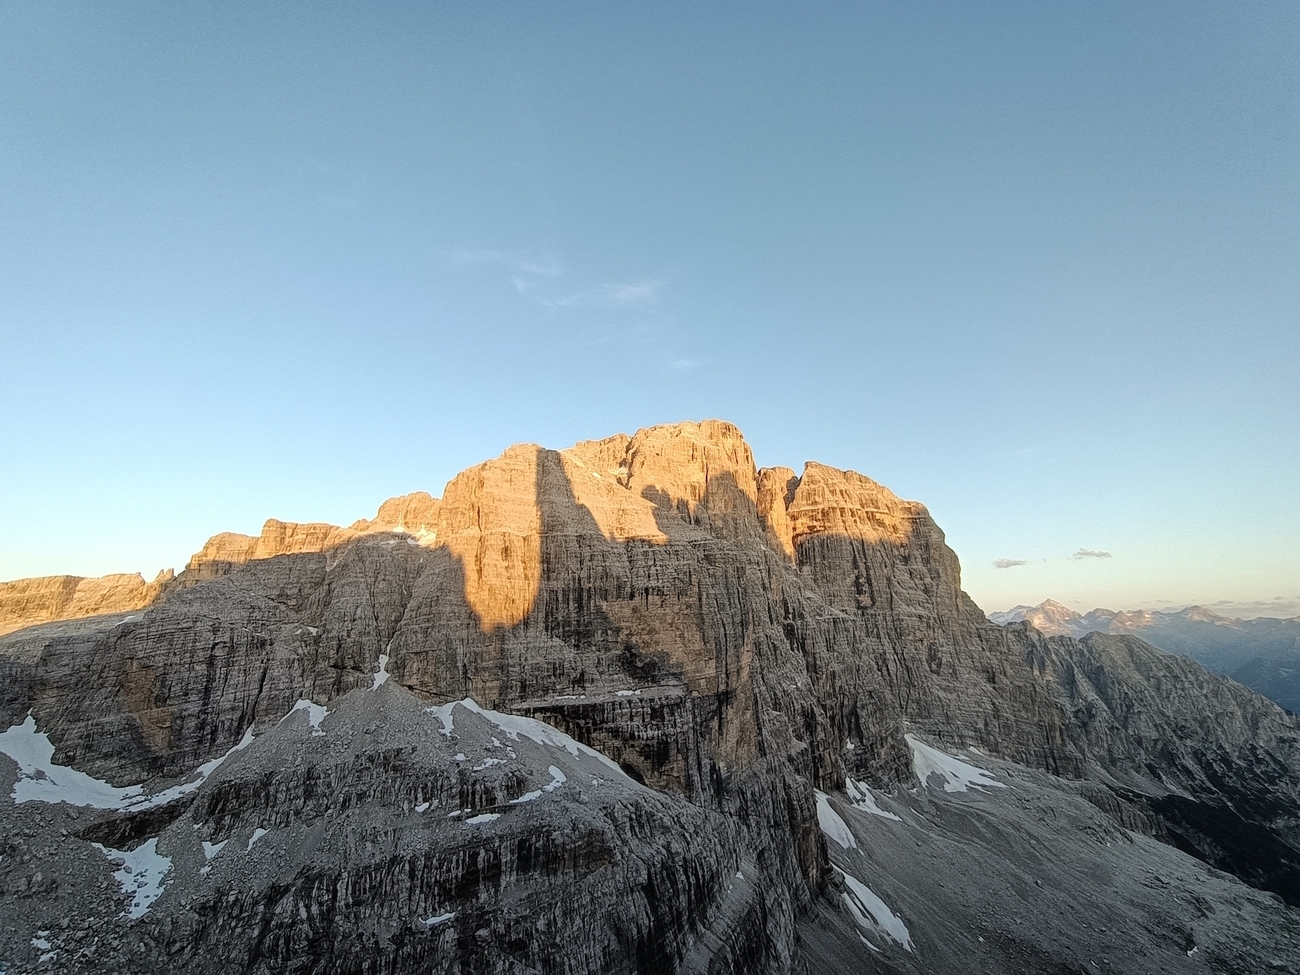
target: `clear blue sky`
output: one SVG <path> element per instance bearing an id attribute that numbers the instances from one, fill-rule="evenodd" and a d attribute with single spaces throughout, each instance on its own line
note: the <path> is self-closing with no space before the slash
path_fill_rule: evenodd
<path id="1" fill-rule="evenodd" d="M 256 532 L 265 517 L 350 523 L 398 492 L 440 489 L 452 474 L 521 440 L 557 446 L 659 422 L 720 415 L 743 427 L 763 465 L 820 461 L 861 471 L 930 506 L 963 561 L 967 588 L 987 610 L 1054 597 L 1083 609 L 1223 602 L 1241 612 L 1300 612 L 1300 4 L 1115 2 L 1111 3 L 195 4 L 0 3 L 0 577 L 177 568 L 217 530 Z"/>

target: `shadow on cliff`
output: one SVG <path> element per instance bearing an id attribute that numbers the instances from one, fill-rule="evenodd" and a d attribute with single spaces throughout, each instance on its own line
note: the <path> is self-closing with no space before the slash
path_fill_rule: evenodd
<path id="1" fill-rule="evenodd" d="M 140 621 L 50 640 L 30 664 L 1 656 L 4 718 L 15 724 L 29 707 L 59 746 L 58 760 L 116 779 L 183 774 L 234 744 L 252 724 L 277 720 L 301 697 L 320 702 L 369 684 L 382 654 L 394 678 L 432 701 L 471 697 L 486 706 L 540 716 L 610 755 L 634 778 L 719 810 L 757 809 L 752 772 L 783 776 L 786 800 L 774 814 L 795 840 L 801 873 L 816 881 L 824 864 L 809 787 L 841 788 L 845 774 L 884 784 L 908 779 L 911 757 L 901 733 L 907 726 L 955 746 L 977 745 L 991 753 L 1072 778 L 1086 774 L 1089 728 L 1064 706 L 1082 669 L 1056 658 L 1081 653 L 1073 640 L 1058 645 L 988 623 L 961 589 L 956 561 L 931 521 L 915 521 L 901 537 L 870 539 L 825 530 L 794 538 L 786 551 L 730 472 L 714 475 L 694 503 L 649 486 L 643 492 L 661 537 L 615 537 L 579 499 L 559 452 L 536 448 L 534 490 L 538 522 L 536 550 L 503 532 L 503 559 L 517 549 L 533 594 L 516 623 L 489 625 L 468 599 L 467 565 L 443 543 L 429 548 L 388 533 L 361 536 L 327 549 L 208 569 L 204 579 L 179 579 Z M 1232 766 L 1200 801 L 1162 803 L 1120 795 L 1120 804 L 1153 817 L 1144 824 L 1191 853 L 1300 904 L 1300 859 L 1291 840 L 1266 827 L 1268 810 L 1238 814 L 1233 806 L 1263 794 Z M 1275 870 L 1231 839 L 1255 831 Z M 1269 772 L 1294 794 L 1296 769 Z M 783 491 L 787 510 L 794 496 L 795 478 Z"/>

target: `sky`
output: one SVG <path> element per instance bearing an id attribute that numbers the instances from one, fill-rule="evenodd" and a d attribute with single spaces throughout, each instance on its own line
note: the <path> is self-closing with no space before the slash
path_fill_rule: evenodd
<path id="1" fill-rule="evenodd" d="M 986 611 L 1053 598 L 1079 609 L 1209 605 L 1232 615 L 1300 615 L 1300 5 L 1286 2 L 872 3 L 30 3 L 0 2 L 0 579 L 178 568 L 216 531 L 257 532 L 265 518 L 349 524 L 397 493 L 441 490 L 452 475 L 521 441 L 556 447 L 658 423 L 718 416 L 740 425 L 762 466 L 821 462 L 859 471 L 928 506 L 962 561 L 964 586 Z"/>

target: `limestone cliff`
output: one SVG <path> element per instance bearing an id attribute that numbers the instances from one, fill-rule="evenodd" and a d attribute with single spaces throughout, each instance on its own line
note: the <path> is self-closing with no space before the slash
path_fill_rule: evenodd
<path id="1" fill-rule="evenodd" d="M 159 836 L 195 801 L 194 822 L 274 820 L 312 844 L 341 830 L 352 802 L 387 817 L 391 785 L 429 775 L 383 727 L 461 698 L 497 712 L 537 719 L 608 757 L 637 788 L 601 813 L 624 825 L 528 853 L 536 869 L 596 877 L 612 863 L 621 880 L 578 909 L 627 921 L 579 935 L 569 952 L 496 910 L 518 894 L 518 843 L 458 846 L 454 869 L 433 838 L 397 829 L 333 862 L 285 848 L 282 873 L 255 895 L 224 887 L 164 916 L 192 942 L 222 944 L 252 970 L 278 970 L 293 944 L 317 944 L 319 971 L 359 971 L 343 942 L 319 942 L 324 916 L 374 938 L 387 971 L 415 971 L 431 957 L 403 942 L 382 908 L 349 915 L 334 891 L 460 904 L 456 952 L 437 971 L 788 971 L 799 965 L 796 926 L 836 882 L 819 822 L 816 791 L 839 792 L 860 781 L 885 790 L 916 786 L 909 733 L 1067 778 L 1115 823 L 1150 834 L 1300 904 L 1300 733 L 1293 718 L 1245 689 L 1131 640 L 1046 638 L 1028 626 L 994 626 L 961 590 L 959 563 L 926 510 L 863 476 L 819 465 L 758 470 L 739 430 L 718 420 L 645 429 L 556 451 L 522 444 L 455 477 L 439 499 L 420 493 L 393 499 L 349 528 L 268 521 L 260 536 L 216 535 L 139 618 L 68 628 L 52 622 L 0 637 L 0 727 L 31 720 L 54 744 L 53 760 L 121 786 L 176 784 L 253 733 L 273 743 L 282 719 L 301 703 L 329 707 L 389 683 L 400 692 L 383 711 L 355 719 L 347 762 L 310 751 L 230 793 L 208 784 L 156 810 L 100 815 L 80 835 L 118 847 Z M 463 808 L 488 817 L 508 812 L 526 777 L 496 793 L 480 782 L 496 765 L 462 777 Z M 652 841 L 663 822 L 689 823 L 704 846 L 689 856 Z M 247 914 L 275 916 L 275 951 Z M 1246 829 L 1263 858 L 1229 840 Z M 354 854 L 369 864 L 364 880 L 348 864 Z M 743 862 L 744 892 L 726 880 Z M 420 751 L 419 763 L 453 761 Z M 499 957 L 487 945 L 516 944 Z"/>
<path id="2" fill-rule="evenodd" d="M 171 570 L 164 570 L 149 584 L 138 574 L 115 574 L 92 578 L 65 575 L 24 579 L 0 583 L 0 635 L 45 622 L 77 619 L 139 610 L 153 603 L 175 576 Z"/>

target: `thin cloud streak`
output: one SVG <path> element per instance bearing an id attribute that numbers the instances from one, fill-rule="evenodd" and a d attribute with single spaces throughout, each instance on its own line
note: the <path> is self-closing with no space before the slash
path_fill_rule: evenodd
<path id="1" fill-rule="evenodd" d="M 552 308 L 591 308 L 609 310 L 644 307 L 657 301 L 659 284 L 654 281 L 637 284 L 615 283 L 603 284 L 586 290 L 558 298 L 549 298 L 541 299 L 541 303 Z"/>
<path id="2" fill-rule="evenodd" d="M 707 363 L 707 360 L 703 360 L 686 358 L 669 359 L 665 364 L 668 368 L 677 371 L 687 371 L 699 368 Z"/>
<path id="3" fill-rule="evenodd" d="M 1113 557 L 1111 553 L 1107 551 L 1095 550 L 1080 548 L 1070 557 L 1073 560 L 1100 559 L 1108 559 Z"/>
<path id="4" fill-rule="evenodd" d="M 516 275 L 525 275 L 541 278 L 554 278 L 564 273 L 564 265 L 553 256 L 528 252 L 482 248 L 453 250 L 443 252 L 444 259 L 449 266 L 503 265 Z"/>
<path id="5" fill-rule="evenodd" d="M 995 560 L 992 564 L 995 569 L 1007 569 L 1028 564 L 1028 560 L 1014 559 L 1008 559 L 1004 558 Z"/>

